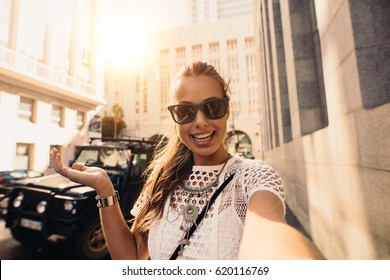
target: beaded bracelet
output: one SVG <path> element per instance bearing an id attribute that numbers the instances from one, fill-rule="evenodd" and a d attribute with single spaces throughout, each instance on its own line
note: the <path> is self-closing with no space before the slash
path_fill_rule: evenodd
<path id="1" fill-rule="evenodd" d="M 101 198 L 98 196 L 95 197 L 98 202 L 97 203 L 97 207 L 102 208 L 104 208 L 115 204 L 118 203 L 119 199 L 119 195 L 118 191 L 115 190 L 115 193 L 112 195 L 107 197 Z"/>

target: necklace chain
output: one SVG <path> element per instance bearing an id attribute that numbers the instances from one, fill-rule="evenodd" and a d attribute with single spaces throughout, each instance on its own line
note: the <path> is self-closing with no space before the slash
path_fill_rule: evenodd
<path id="1" fill-rule="evenodd" d="M 218 185 L 219 178 L 227 163 L 231 156 L 229 153 L 224 162 L 222 167 L 217 176 L 215 180 L 201 189 L 199 190 L 194 190 L 190 188 L 184 186 L 180 186 L 180 188 L 177 194 L 177 201 L 178 205 L 177 205 L 179 212 L 176 217 L 172 220 L 168 219 L 169 213 L 166 217 L 166 220 L 170 223 L 172 223 L 178 219 L 181 214 L 183 217 L 183 221 L 180 227 L 181 231 L 185 229 L 184 224 L 187 223 L 193 223 L 196 219 L 200 210 L 198 206 L 195 206 L 193 202 L 193 198 L 196 197 L 202 201 L 206 200 L 211 192 L 212 193 L 211 189 Z M 179 209 L 179 202 L 182 201 L 186 203 L 186 205 L 182 207 L 181 212 Z"/>
<path id="2" fill-rule="evenodd" d="M 224 162 L 222 167 L 217 176 L 216 179 L 205 187 L 199 190 L 195 190 L 187 187 L 185 185 L 181 186 L 180 187 L 182 191 L 182 193 L 187 195 L 189 194 L 193 194 L 206 193 L 206 192 L 217 184 L 219 180 L 219 178 L 228 161 L 230 157 L 230 154 L 228 154 L 228 155 Z"/>
<path id="3" fill-rule="evenodd" d="M 183 200 L 188 202 L 179 213 L 175 220 L 181 215 L 183 216 L 183 220 L 180 226 L 180 230 L 185 232 L 184 236 L 180 242 L 181 246 L 181 250 L 179 251 L 179 255 L 182 255 L 183 251 L 183 246 L 188 244 L 188 236 L 189 230 L 191 226 L 196 220 L 198 216 L 200 211 L 199 207 L 195 206 L 192 202 L 190 198 L 190 194 L 207 199 L 209 190 L 217 185 L 218 185 L 220 175 L 221 175 L 227 163 L 231 156 L 229 153 L 228 155 L 223 164 L 223 165 L 216 178 L 213 182 L 209 184 L 205 187 L 200 190 L 193 190 L 184 186 L 180 186 L 180 191 L 178 196 L 183 195 L 187 198 Z M 210 201 L 209 199 L 206 206 L 208 210 L 210 206 Z"/>

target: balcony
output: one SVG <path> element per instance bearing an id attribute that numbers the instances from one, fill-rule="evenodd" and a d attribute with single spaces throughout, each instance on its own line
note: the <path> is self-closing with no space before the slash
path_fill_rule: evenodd
<path id="1" fill-rule="evenodd" d="M 12 87 L 18 87 L 36 92 L 43 95 L 54 96 L 58 99 L 61 99 L 82 105 L 88 109 L 93 109 L 97 106 L 105 103 L 100 94 L 102 90 L 91 84 L 71 76 L 64 72 L 58 71 L 49 67 L 49 66 L 15 51 L 2 46 L 0 46 L 0 83 L 4 83 Z"/>

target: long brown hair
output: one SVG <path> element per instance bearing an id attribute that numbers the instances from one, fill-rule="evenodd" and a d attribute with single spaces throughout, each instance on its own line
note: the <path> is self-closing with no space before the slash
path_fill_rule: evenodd
<path id="1" fill-rule="evenodd" d="M 188 147 L 183 144 L 179 137 L 176 127 L 175 127 L 173 135 L 166 145 L 159 145 L 152 161 L 146 170 L 147 178 L 143 191 L 147 199 L 144 203 L 136 219 L 141 236 L 145 237 L 153 222 L 161 217 L 166 199 L 175 186 L 182 182 L 190 173 L 194 164 L 192 152 Z M 219 83 L 223 96 L 227 96 L 229 86 L 213 66 L 204 62 L 194 62 L 185 66 L 178 74 L 171 89 L 174 90 L 181 80 L 188 77 L 195 77 L 201 75 L 205 75 L 214 79 Z"/>

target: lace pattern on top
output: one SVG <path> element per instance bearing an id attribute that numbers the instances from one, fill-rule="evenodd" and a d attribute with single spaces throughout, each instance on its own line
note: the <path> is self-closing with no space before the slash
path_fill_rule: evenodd
<path id="1" fill-rule="evenodd" d="M 237 173 L 232 181 L 218 197 L 184 248 L 183 256 L 177 259 L 237 259 L 247 210 L 247 204 L 251 195 L 258 190 L 267 190 L 278 196 L 284 204 L 285 197 L 283 183 L 278 173 L 273 168 L 263 161 L 242 159 L 234 156 L 228 163 L 225 169 L 220 176 L 218 185 L 211 188 L 207 193 L 206 197 L 196 195 L 185 197 L 181 193 L 181 189 L 178 185 L 169 197 L 165 205 L 163 218 L 156 222 L 149 232 L 149 251 L 151 259 L 168 259 L 184 236 L 184 232 L 180 228 L 183 218 L 179 211 L 190 201 L 201 211 L 208 202 L 212 194 L 232 173 Z M 216 178 L 222 165 L 216 166 L 194 166 L 189 178 L 185 182 L 185 188 L 197 190 L 202 189 Z M 146 196 L 141 194 L 132 211 L 133 215 L 138 213 L 141 206 Z"/>

